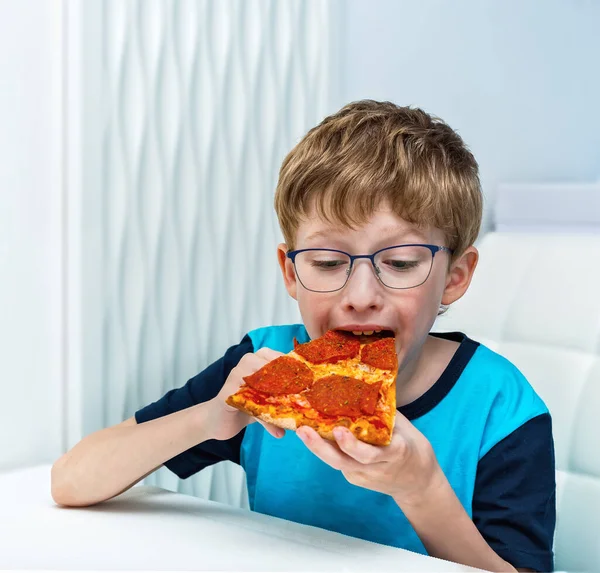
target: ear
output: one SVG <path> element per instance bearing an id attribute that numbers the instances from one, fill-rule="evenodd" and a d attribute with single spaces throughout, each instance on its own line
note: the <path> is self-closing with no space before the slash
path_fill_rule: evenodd
<path id="1" fill-rule="evenodd" d="M 297 279 L 293 263 L 286 255 L 288 249 L 286 243 L 280 243 L 277 248 L 277 254 L 279 265 L 281 269 L 285 286 L 289 294 L 292 298 L 297 299 Z"/>
<path id="2" fill-rule="evenodd" d="M 441 302 L 444 305 L 450 305 L 462 297 L 467 290 L 471 282 L 479 257 L 478 251 L 473 245 L 465 250 L 463 254 L 451 264 L 446 279 L 446 284 Z"/>

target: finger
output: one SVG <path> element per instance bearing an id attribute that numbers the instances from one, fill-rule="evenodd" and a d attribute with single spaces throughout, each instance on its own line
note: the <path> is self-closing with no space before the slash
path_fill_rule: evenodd
<path id="1" fill-rule="evenodd" d="M 325 463 L 336 469 L 347 472 L 350 471 L 358 471 L 360 464 L 348 456 L 343 452 L 334 444 L 322 438 L 316 431 L 311 428 L 306 426 L 301 426 L 296 433 L 310 451 Z"/>
<path id="2" fill-rule="evenodd" d="M 387 447 L 391 450 L 402 450 L 411 444 L 418 447 L 423 447 L 423 445 L 429 443 L 426 437 L 413 425 L 411 421 L 397 411 L 395 421 L 391 444 Z M 394 452 L 394 458 L 398 453 Z"/>
<path id="3" fill-rule="evenodd" d="M 258 354 L 252 353 L 248 353 L 244 355 L 235 368 L 235 370 L 243 372 L 250 372 L 255 371 L 261 368 L 268 362 L 266 358 Z"/>
<path id="4" fill-rule="evenodd" d="M 255 372 L 264 366 L 270 361 L 283 355 L 282 353 L 268 348 L 261 348 L 255 353 L 248 353 L 244 355 L 234 369 L 237 372 L 243 377 Z"/>
<path id="5" fill-rule="evenodd" d="M 340 450 L 361 464 L 372 464 L 387 461 L 389 457 L 388 447 L 376 446 L 360 441 L 347 428 L 341 427 L 335 427 L 333 433 Z"/>
<path id="6" fill-rule="evenodd" d="M 256 419 L 257 422 L 262 425 L 269 434 L 278 439 L 284 437 L 285 431 L 281 428 L 272 424 L 263 421 L 259 419 Z"/>
<path id="7" fill-rule="evenodd" d="M 258 350 L 255 354 L 268 361 L 270 361 L 274 359 L 284 355 L 284 354 L 278 351 L 265 347 Z"/>

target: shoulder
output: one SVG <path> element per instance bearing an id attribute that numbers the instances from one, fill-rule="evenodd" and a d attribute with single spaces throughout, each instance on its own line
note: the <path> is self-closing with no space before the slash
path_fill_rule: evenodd
<path id="1" fill-rule="evenodd" d="M 251 341 L 253 347 L 255 351 L 261 348 L 266 347 L 285 353 L 290 352 L 294 347 L 294 337 L 300 343 L 308 342 L 309 338 L 308 334 L 303 324 L 292 324 L 290 325 L 283 325 L 267 326 L 250 331 L 247 335 Z"/>
<path id="2" fill-rule="evenodd" d="M 485 431 L 481 445 L 480 456 L 484 456 L 492 447 L 531 420 L 542 415 L 549 415 L 547 406 L 520 370 L 505 357 L 483 345 L 479 344 L 463 373 L 466 382 L 471 390 L 475 392 L 485 405 Z"/>
<path id="3" fill-rule="evenodd" d="M 551 418 L 547 407 L 518 367 L 505 357 L 459 333 L 449 333 L 442 336 L 461 342 L 447 370 L 447 378 L 456 382 L 441 403 L 436 424 L 456 428 L 460 446 L 477 460 L 471 502 L 473 521 L 490 546 L 502 557 L 513 566 L 541 571 L 552 570 L 553 562 L 552 546 L 555 523 L 555 465 Z M 454 448 L 449 458 L 452 468 L 455 464 L 457 442 L 450 441 Z"/>

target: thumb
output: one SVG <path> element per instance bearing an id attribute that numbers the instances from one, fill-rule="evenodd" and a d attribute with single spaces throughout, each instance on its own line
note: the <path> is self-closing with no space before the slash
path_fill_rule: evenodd
<path id="1" fill-rule="evenodd" d="M 396 411 L 395 421 L 394 428 L 394 433 L 398 432 L 399 433 L 406 437 L 417 434 L 422 434 L 412 423 L 412 422 L 397 410 Z"/>
<path id="2" fill-rule="evenodd" d="M 259 356 L 268 361 L 273 360 L 281 356 L 284 356 L 285 354 L 275 350 L 265 347 L 258 350 L 255 354 Z"/>

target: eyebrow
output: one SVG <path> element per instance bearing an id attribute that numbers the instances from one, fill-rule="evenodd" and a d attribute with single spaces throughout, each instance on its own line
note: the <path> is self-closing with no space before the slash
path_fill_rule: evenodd
<path id="1" fill-rule="evenodd" d="M 415 229 L 405 230 L 402 233 L 397 226 L 387 226 L 382 228 L 378 231 L 383 239 L 387 235 L 392 236 L 401 236 L 412 235 L 419 241 L 427 241 L 426 237 L 416 230 Z M 309 241 L 320 238 L 331 238 L 331 234 L 337 232 L 330 230 L 319 230 L 307 236 L 305 240 Z"/>
<path id="2" fill-rule="evenodd" d="M 313 233 L 312 233 L 306 237 L 306 241 L 308 241 L 319 238 L 327 238 L 331 232 L 327 231 L 317 231 Z"/>

